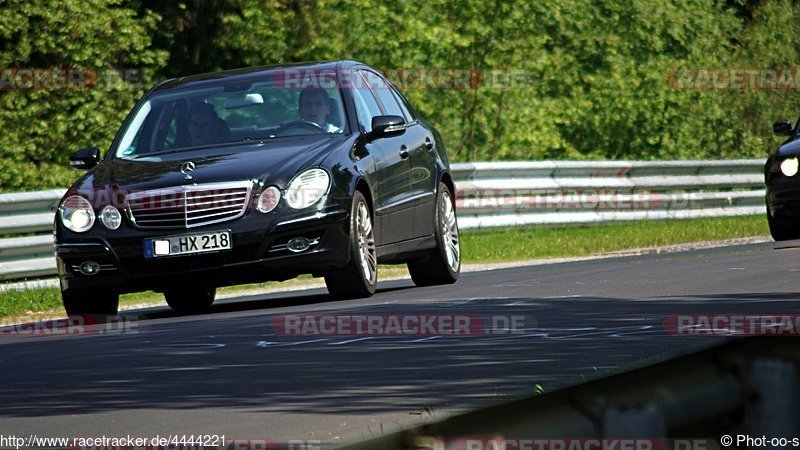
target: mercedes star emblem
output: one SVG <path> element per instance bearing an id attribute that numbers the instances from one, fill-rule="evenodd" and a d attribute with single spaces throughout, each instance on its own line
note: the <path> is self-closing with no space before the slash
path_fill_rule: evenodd
<path id="1" fill-rule="evenodd" d="M 191 173 L 195 170 L 196 167 L 194 163 L 190 161 L 186 162 L 181 165 L 181 172 L 185 175 L 185 179 L 190 180 L 188 179 L 192 179 L 192 177 Z"/>

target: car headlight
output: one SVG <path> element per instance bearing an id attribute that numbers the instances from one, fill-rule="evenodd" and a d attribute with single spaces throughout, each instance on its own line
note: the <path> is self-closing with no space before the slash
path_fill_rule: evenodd
<path id="1" fill-rule="evenodd" d="M 785 160 L 781 162 L 780 167 L 781 171 L 785 176 L 790 177 L 795 175 L 798 171 L 798 160 L 796 157 L 792 157 Z"/>
<path id="2" fill-rule="evenodd" d="M 281 194 L 279 189 L 274 186 L 269 186 L 262 192 L 258 198 L 256 205 L 256 209 L 260 212 L 264 213 L 268 213 L 274 209 L 277 205 L 280 199 Z"/>
<path id="3" fill-rule="evenodd" d="M 327 172 L 321 169 L 309 169 L 299 174 L 290 182 L 286 191 L 286 202 L 291 208 L 298 209 L 306 208 L 314 204 L 327 194 L 330 183 L 330 177 Z"/>
<path id="4" fill-rule="evenodd" d="M 108 205 L 101 211 L 100 218 L 101 223 L 107 228 L 111 230 L 115 230 L 119 228 L 121 224 L 122 220 L 121 214 L 118 209 L 111 205 Z"/>
<path id="5" fill-rule="evenodd" d="M 68 229 L 74 232 L 79 233 L 85 232 L 91 228 L 95 221 L 95 214 L 89 201 L 83 197 L 77 196 L 70 196 L 63 201 L 59 209 L 59 214 L 63 225 Z"/>

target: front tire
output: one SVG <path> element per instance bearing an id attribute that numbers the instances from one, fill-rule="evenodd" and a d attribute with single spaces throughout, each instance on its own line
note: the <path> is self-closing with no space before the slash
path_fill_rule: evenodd
<path id="1" fill-rule="evenodd" d="M 437 197 L 435 217 L 435 236 L 437 246 L 423 260 L 408 261 L 408 268 L 412 279 L 417 286 L 427 286 L 451 284 L 457 281 L 460 274 L 461 262 L 460 239 L 453 198 L 449 188 L 444 183 L 440 183 Z"/>
<path id="2" fill-rule="evenodd" d="M 179 313 L 192 314 L 196 314 L 205 313 L 209 311 L 215 299 L 216 288 L 212 287 L 190 287 L 170 289 L 165 291 L 164 294 L 167 304 L 175 311 Z"/>
<path id="3" fill-rule="evenodd" d="M 356 190 L 353 200 L 350 217 L 350 227 L 349 240 L 350 260 L 345 267 L 329 274 L 324 277 L 326 285 L 330 294 L 337 298 L 362 298 L 372 296 L 376 290 L 377 282 L 377 256 L 371 212 L 365 198 L 360 192 Z"/>
<path id="4" fill-rule="evenodd" d="M 771 235 L 776 242 L 788 240 L 800 239 L 800 223 L 795 223 L 774 218 L 768 209 L 767 216 L 768 224 Z"/>
<path id="5" fill-rule="evenodd" d="M 81 289 L 68 289 L 62 292 L 62 301 L 66 312 L 68 316 L 88 315 L 115 315 L 118 313 L 119 295 L 111 289 L 105 288 L 85 288 Z"/>

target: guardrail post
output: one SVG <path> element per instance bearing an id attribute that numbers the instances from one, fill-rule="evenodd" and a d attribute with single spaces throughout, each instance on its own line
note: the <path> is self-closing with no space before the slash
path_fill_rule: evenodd
<path id="1" fill-rule="evenodd" d="M 665 420 L 664 416 L 659 406 L 653 402 L 649 402 L 642 405 L 617 407 L 613 406 L 605 410 L 603 417 L 603 437 L 624 438 L 659 438 L 667 436 Z"/>
<path id="2" fill-rule="evenodd" d="M 768 439 L 775 438 L 789 438 L 791 447 L 791 439 L 796 436 L 800 430 L 800 390 L 798 386 L 798 372 L 797 363 L 791 360 L 762 358 L 755 361 L 752 365 L 750 375 L 749 395 L 746 412 L 749 436 L 764 437 Z M 773 447 L 767 442 L 767 446 L 759 448 L 786 448 L 777 446 Z"/>

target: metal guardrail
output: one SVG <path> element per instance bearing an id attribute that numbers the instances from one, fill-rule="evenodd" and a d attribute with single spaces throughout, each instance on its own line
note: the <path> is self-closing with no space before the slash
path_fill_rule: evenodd
<path id="1" fill-rule="evenodd" d="M 673 438 L 694 438 L 707 440 L 703 446 L 653 446 L 648 448 L 679 449 L 718 448 L 720 436 L 743 434 L 772 437 L 795 436 L 800 429 L 800 390 L 798 356 L 800 352 L 800 340 L 795 336 L 735 338 L 725 344 L 658 362 L 652 365 L 508 403 L 487 407 L 350 445 L 336 446 L 342 450 L 449 450 L 472 448 L 504 448 L 502 441 L 540 439 L 547 440 L 635 438 L 646 440 Z M 532 449 L 573 448 L 546 444 L 542 445 L 529 444 Z M 579 445 L 574 448 L 606 448 L 600 445 Z M 642 448 L 636 446 L 611 448 Z M 524 448 L 520 445 L 507 448 Z"/>
<path id="2" fill-rule="evenodd" d="M 608 162 L 549 161 L 545 162 L 454 164 L 452 168 L 458 191 L 459 224 L 463 229 L 538 225 L 559 225 L 597 223 L 614 221 L 651 220 L 749 215 L 765 213 L 763 173 L 764 159 L 714 161 Z"/>
<path id="3" fill-rule="evenodd" d="M 551 161 L 537 162 L 484 162 L 453 164 L 452 169 L 458 192 L 459 223 L 462 229 L 540 225 L 585 224 L 629 220 L 652 220 L 761 214 L 765 212 L 762 168 L 765 161 L 757 159 L 714 161 L 608 162 Z M 56 273 L 51 230 L 57 205 L 65 189 L 33 192 L 0 194 L 0 281 L 48 276 Z M 14 235 L 28 235 L 24 237 L 6 237 Z"/>
<path id="4" fill-rule="evenodd" d="M 42 191 L 5 194 L 0 194 L 0 236 L 4 236 L 0 240 L 0 280 L 11 280 L 55 275 L 56 271 L 52 232 L 53 223 L 58 202 L 67 190 L 61 189 Z M 22 237 L 5 237 L 10 235 L 30 235 Z"/>

